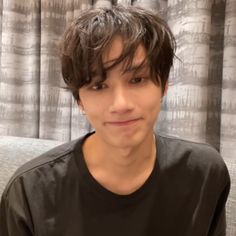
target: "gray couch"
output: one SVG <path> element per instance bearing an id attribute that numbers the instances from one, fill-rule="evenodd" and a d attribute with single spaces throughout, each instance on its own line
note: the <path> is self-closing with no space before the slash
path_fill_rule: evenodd
<path id="1" fill-rule="evenodd" d="M 3 190 L 10 177 L 18 167 L 27 161 L 52 148 L 56 146 L 61 144 L 61 142 L 57 141 L 37 139 L 6 136 L 0 136 L 0 197 Z M 231 189 L 229 197 L 227 203 L 226 207 L 227 221 L 227 236 L 236 236 L 236 158 L 232 159 L 227 159 L 225 160 L 229 170 L 231 178 Z"/>

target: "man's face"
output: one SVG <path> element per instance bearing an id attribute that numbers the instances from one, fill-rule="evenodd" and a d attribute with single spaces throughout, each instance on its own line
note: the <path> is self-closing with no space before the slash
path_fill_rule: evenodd
<path id="1" fill-rule="evenodd" d="M 97 137 L 102 141 L 109 145 L 119 148 L 123 148 L 134 147 L 144 141 L 147 137 L 153 133 L 153 128 L 160 110 L 161 88 L 150 79 L 149 67 L 147 66 L 135 73 L 132 69 L 124 73 L 123 69 L 124 65 L 121 63 L 107 71 L 107 79 L 103 82 L 96 83 L 100 78 L 93 78 L 91 84 L 83 87 L 79 90 L 80 102 L 79 104 L 85 112 L 88 119 L 93 127 L 95 128 Z M 110 49 L 103 54 L 103 61 L 105 64 L 110 62 L 114 59 L 118 58 L 122 51 L 123 46 L 121 37 L 118 36 L 113 39 Z M 137 50 L 133 60 L 132 67 L 134 68 L 138 65 L 145 59 L 146 53 L 144 48 L 141 44 Z"/>

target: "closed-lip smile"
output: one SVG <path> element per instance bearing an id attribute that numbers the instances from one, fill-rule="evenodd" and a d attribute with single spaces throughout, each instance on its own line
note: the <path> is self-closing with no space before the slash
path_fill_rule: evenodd
<path id="1" fill-rule="evenodd" d="M 140 120 L 140 118 L 136 118 L 136 119 L 125 120 L 121 121 L 110 121 L 106 122 L 106 124 L 116 126 L 125 126 L 133 124 Z"/>

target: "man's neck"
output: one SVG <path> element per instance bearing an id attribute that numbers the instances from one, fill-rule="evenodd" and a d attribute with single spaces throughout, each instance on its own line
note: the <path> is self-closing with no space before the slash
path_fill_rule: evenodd
<path id="1" fill-rule="evenodd" d="M 155 136 L 151 134 L 151 135 L 144 140 L 146 141 L 135 147 L 118 148 L 107 145 L 95 134 L 87 139 L 83 147 L 84 154 L 86 163 L 90 172 L 97 181 L 106 188 L 116 193 L 121 194 L 128 194 L 134 191 L 140 187 L 146 180 L 152 172 L 156 157 L 156 153 Z"/>

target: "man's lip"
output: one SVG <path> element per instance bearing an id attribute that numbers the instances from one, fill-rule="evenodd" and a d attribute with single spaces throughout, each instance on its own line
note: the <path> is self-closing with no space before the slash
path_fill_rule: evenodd
<path id="1" fill-rule="evenodd" d="M 132 119 L 121 121 L 109 121 L 105 123 L 107 124 L 117 126 L 123 126 L 132 124 L 136 122 L 142 118 L 135 118 L 137 119 Z"/>

